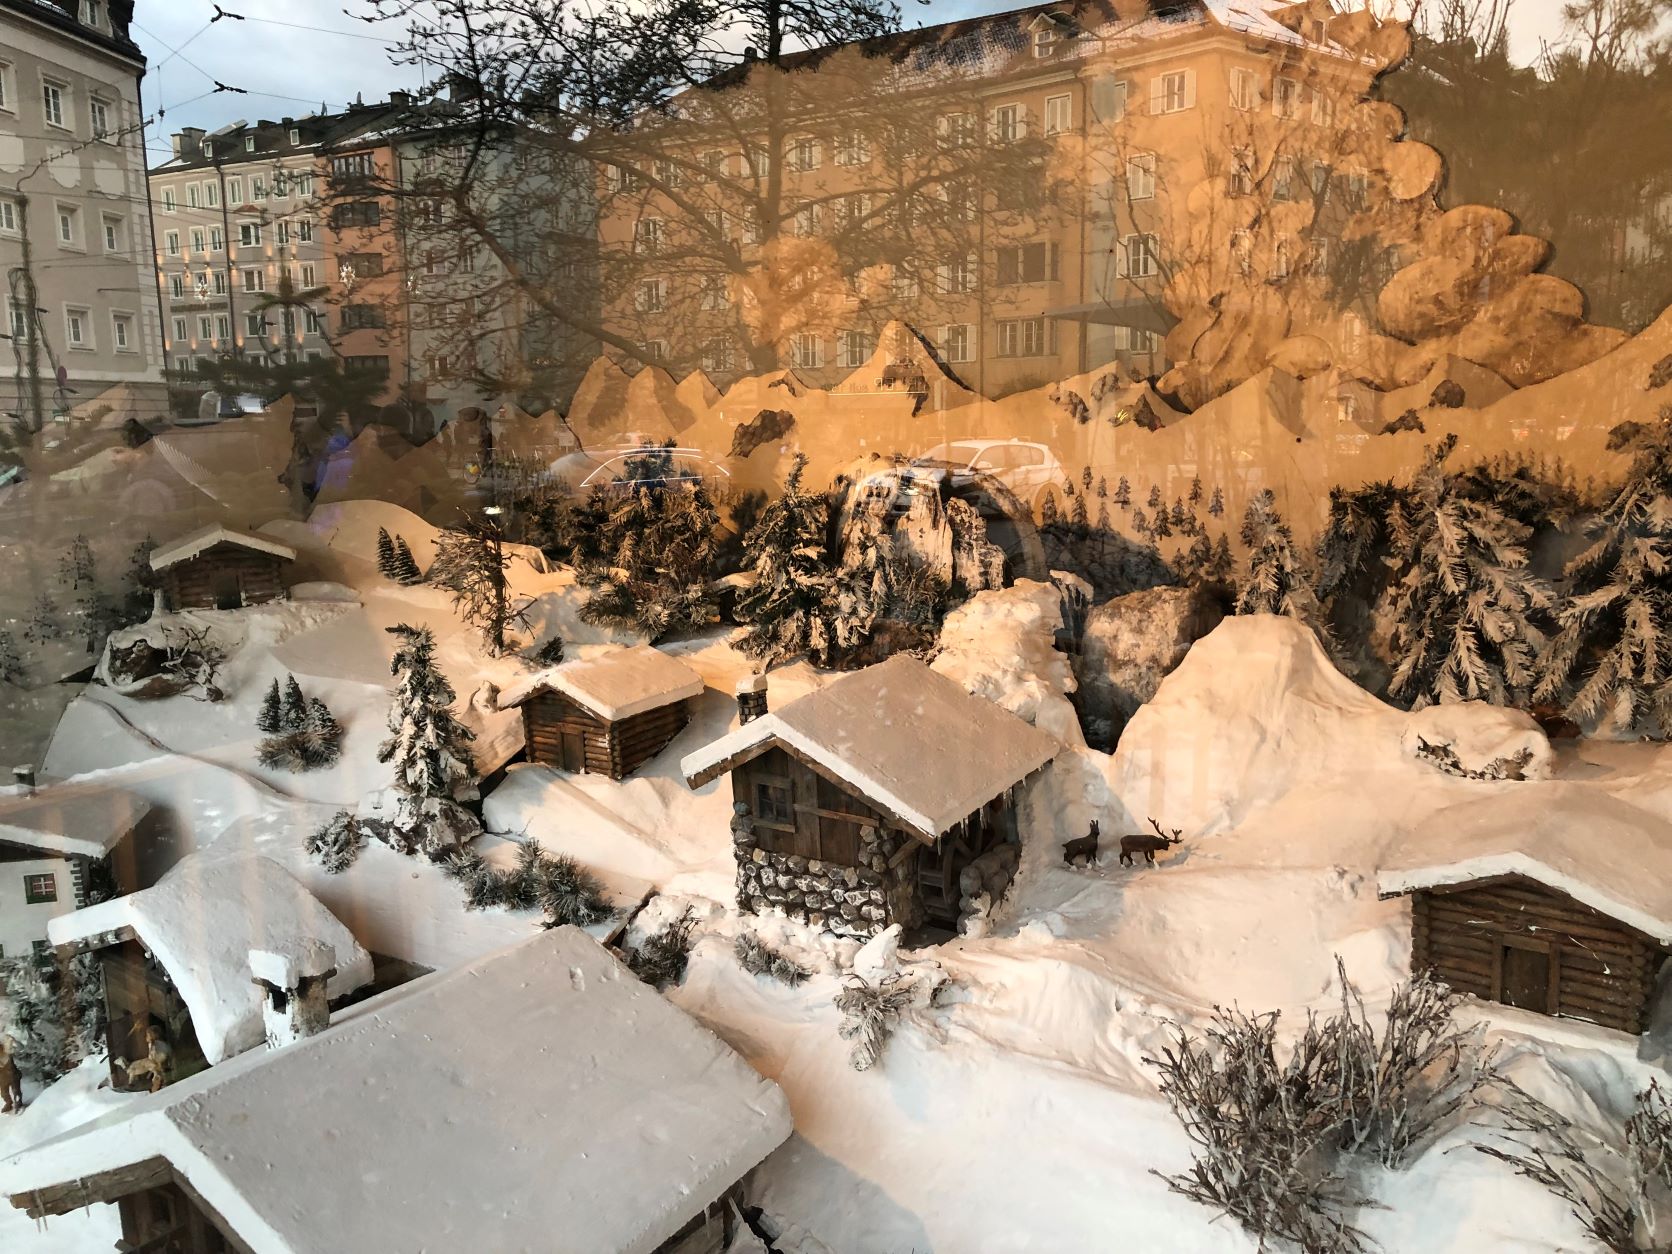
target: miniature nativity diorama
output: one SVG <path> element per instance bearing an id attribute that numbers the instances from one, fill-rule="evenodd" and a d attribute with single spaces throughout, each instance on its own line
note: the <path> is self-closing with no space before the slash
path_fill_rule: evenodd
<path id="1" fill-rule="evenodd" d="M 294 26 L 296 39 L 381 39 L 423 85 L 283 122 L 213 120 L 147 146 L 139 103 L 83 80 L 113 57 L 169 100 L 187 30 L 149 48 L 159 6 L 0 0 L 0 257 L 14 294 L 0 415 L 0 764 L 0 1250 L 263 1254 L 548 1250 L 577 1254 L 888 1254 L 1039 1250 L 1334 1254 L 1672 1250 L 1672 582 L 1672 152 L 1665 12 L 1619 0 L 1578 0 L 1545 18 L 1456 2 L 1406 15 L 1311 0 L 1053 3 L 986 15 L 843 0 L 577 12 L 548 0 L 350 3 L 365 32 Z M 73 286 L 153 234 L 132 312 Z M 194 44 L 243 39 L 270 19 L 225 11 Z M 140 167 L 114 200 L 104 165 L 131 138 Z M 8 143 L 75 143 L 17 167 Z M 79 39 L 73 72 L 32 48 Z M 171 364 L 140 379 L 151 339 Z"/>

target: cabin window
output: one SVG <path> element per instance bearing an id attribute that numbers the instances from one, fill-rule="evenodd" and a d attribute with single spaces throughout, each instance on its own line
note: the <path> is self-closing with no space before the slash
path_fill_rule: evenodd
<path id="1" fill-rule="evenodd" d="M 58 900 L 55 874 L 51 873 L 30 874 L 24 877 L 24 884 L 26 904 L 39 904 L 56 902 Z"/>
<path id="2" fill-rule="evenodd" d="M 761 821 L 788 825 L 794 822 L 791 791 L 787 783 L 762 781 L 756 784 L 755 796 L 756 800 L 755 815 Z"/>

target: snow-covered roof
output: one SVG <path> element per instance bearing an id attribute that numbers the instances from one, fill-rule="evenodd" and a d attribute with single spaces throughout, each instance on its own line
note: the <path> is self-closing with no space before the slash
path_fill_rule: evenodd
<path id="1" fill-rule="evenodd" d="M 94 777 L 81 777 L 28 789 L 6 789 L 0 792 L 0 842 L 67 856 L 101 858 L 109 855 L 121 838 L 133 830 L 151 809 L 145 798 Z"/>
<path id="2" fill-rule="evenodd" d="M 540 691 L 551 691 L 565 695 L 604 720 L 617 721 L 667 704 L 699 696 L 704 688 L 703 678 L 686 664 L 653 647 L 641 644 L 565 663 L 533 673 L 503 690 L 499 702 L 501 710 L 516 707 Z"/>
<path id="3" fill-rule="evenodd" d="M 1672 945 L 1672 821 L 1589 786 L 1557 781 L 1503 784 L 1481 799 L 1444 810 L 1404 837 L 1384 858 L 1378 873 L 1378 889 L 1384 896 L 1459 885 L 1499 876 L 1519 875 L 1558 891 L 1665 944 Z"/>
<path id="4" fill-rule="evenodd" d="M 134 935 L 163 966 L 190 1011 L 194 1029 L 209 1063 L 216 1063 L 263 1043 L 262 994 L 252 980 L 249 963 L 250 950 L 282 950 L 300 940 L 319 940 L 335 949 L 337 974 L 328 983 L 328 996 L 340 997 L 372 981 L 372 960 L 350 932 L 284 868 L 267 857 L 196 854 L 183 858 L 152 887 L 53 918 L 47 924 L 51 944 L 99 943 L 104 937 Z"/>
<path id="5" fill-rule="evenodd" d="M 1054 739 L 1000 707 L 971 694 L 916 659 L 903 654 L 837 680 L 770 713 L 742 725 L 680 761 L 689 786 L 696 788 L 777 745 L 846 783 L 929 842 L 1049 762 L 1061 746 Z"/>
<path id="6" fill-rule="evenodd" d="M 318 1035 L 277 1050 L 254 1052 L 165 1088 L 0 1163 L 0 1192 L 28 1204 L 30 1193 L 163 1158 L 256 1254 L 351 1250 L 361 1254 L 408 1254 L 416 1250 L 539 1250 L 562 1254 L 649 1254 L 788 1138 L 792 1124 L 785 1096 L 715 1036 L 638 979 L 584 932 L 565 926 L 445 972 L 426 976 L 349 1010 Z"/>
<path id="7" fill-rule="evenodd" d="M 161 570 L 194 557 L 218 544 L 227 543 L 276 556 L 287 561 L 295 560 L 297 551 L 266 536 L 232 529 L 220 524 L 211 524 L 152 551 L 149 563 L 154 570 Z"/>

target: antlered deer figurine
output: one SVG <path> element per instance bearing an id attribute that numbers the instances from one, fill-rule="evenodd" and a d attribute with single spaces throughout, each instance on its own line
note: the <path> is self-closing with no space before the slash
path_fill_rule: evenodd
<path id="1" fill-rule="evenodd" d="M 1133 854 L 1142 853 L 1148 865 L 1154 865 L 1156 853 L 1164 851 L 1173 845 L 1182 843 L 1181 829 L 1173 829 L 1170 836 L 1164 831 L 1152 816 L 1149 820 L 1157 835 L 1133 834 L 1122 836 L 1120 843 L 1120 864 L 1128 866 L 1134 865 Z"/>

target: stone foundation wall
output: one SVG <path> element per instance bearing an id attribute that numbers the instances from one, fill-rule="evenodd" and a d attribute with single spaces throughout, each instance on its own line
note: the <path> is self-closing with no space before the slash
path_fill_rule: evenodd
<path id="1" fill-rule="evenodd" d="M 780 855 L 756 847 L 738 851 L 737 891 L 740 908 L 759 914 L 774 906 L 783 909 L 788 916 L 843 936 L 870 937 L 884 929 L 890 922 L 884 876 L 869 868 L 847 867 L 794 855 Z"/>

